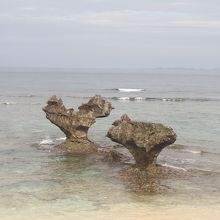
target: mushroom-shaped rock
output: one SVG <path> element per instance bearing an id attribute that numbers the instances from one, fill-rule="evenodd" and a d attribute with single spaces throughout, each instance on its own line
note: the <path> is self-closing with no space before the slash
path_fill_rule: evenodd
<path id="1" fill-rule="evenodd" d="M 46 114 L 46 118 L 61 129 L 61 130 L 66 136 L 66 141 L 60 145 L 58 147 L 67 152 L 74 153 L 89 153 L 97 151 L 97 146 L 92 142 L 88 139 L 87 134 L 88 130 L 91 126 L 91 125 L 95 123 L 95 119 L 99 117 L 107 117 L 110 113 L 112 109 L 111 103 L 106 101 L 100 96 L 96 95 L 90 99 L 88 103 L 84 104 L 79 107 L 79 111 L 74 111 L 73 107 L 72 109 L 67 109 L 64 105 L 61 99 L 53 96 L 47 101 L 47 105 L 42 109 Z"/>
<path id="2" fill-rule="evenodd" d="M 133 156 L 135 160 L 138 167 L 147 167 L 151 165 L 156 165 L 156 161 L 157 157 L 163 148 L 175 142 L 176 140 L 176 135 L 172 128 L 167 127 L 161 124 L 155 123 L 148 123 L 132 121 L 126 114 L 121 117 L 121 119 L 114 122 L 112 127 L 108 131 L 107 135 L 111 140 L 121 144 L 126 147 Z"/>

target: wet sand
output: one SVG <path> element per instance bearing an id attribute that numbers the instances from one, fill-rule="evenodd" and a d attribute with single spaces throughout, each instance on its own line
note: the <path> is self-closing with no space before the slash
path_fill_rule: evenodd
<path id="1" fill-rule="evenodd" d="M 21 216 L 4 216 L 0 215 L 0 218 L 4 220 L 24 220 L 28 219 L 37 220 L 75 220 L 73 219 L 82 220 L 88 220 L 86 219 L 95 220 L 139 220 L 220 220 L 220 205 L 211 206 L 205 207 L 197 207 L 181 206 L 170 208 L 165 209 L 165 208 L 158 207 L 158 210 L 145 210 L 141 207 L 136 209 L 130 208 L 124 204 L 124 207 L 120 206 L 113 206 L 110 210 L 92 211 L 87 212 L 85 211 L 81 212 L 77 212 L 77 210 L 71 210 L 74 212 L 61 212 L 59 211 L 51 213 L 44 214 L 38 213 L 25 214 Z"/>

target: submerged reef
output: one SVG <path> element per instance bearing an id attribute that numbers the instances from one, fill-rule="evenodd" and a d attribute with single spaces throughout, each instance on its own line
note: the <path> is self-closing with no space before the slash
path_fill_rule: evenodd
<path id="1" fill-rule="evenodd" d="M 123 180 L 125 184 L 131 191 L 138 192 L 159 193 L 167 192 L 168 191 L 172 192 L 173 191 L 172 187 L 170 187 L 168 182 L 166 181 L 169 180 L 176 179 L 183 180 L 186 178 L 192 177 L 192 174 L 189 172 L 187 172 L 183 169 L 175 169 L 170 167 L 158 165 L 156 166 L 150 166 L 144 169 L 139 168 L 134 166 L 128 167 L 120 171 L 120 175 L 119 178 Z"/>
<path id="2" fill-rule="evenodd" d="M 156 162 L 158 156 L 162 149 L 176 141 L 176 135 L 172 128 L 170 128 L 158 123 L 149 123 L 132 121 L 126 114 L 122 115 L 121 119 L 114 122 L 112 127 L 108 130 L 107 136 L 114 142 L 118 143 L 119 145 L 106 147 L 98 146 L 87 138 L 88 129 L 95 123 L 96 118 L 107 117 L 113 108 L 110 102 L 106 101 L 100 96 L 96 95 L 90 99 L 87 103 L 79 106 L 77 112 L 73 109 L 67 109 L 60 98 L 53 96 L 47 101 L 47 105 L 42 109 L 46 114 L 46 118 L 51 122 L 60 128 L 60 129 L 66 136 L 66 141 L 55 147 L 62 153 L 81 154 L 90 154 L 94 161 L 98 162 L 99 161 L 113 163 L 118 165 L 121 171 L 119 175 L 130 188 L 135 191 L 160 192 L 166 190 L 160 182 L 167 178 L 184 176 L 185 171 L 159 165 Z M 135 164 L 131 162 L 131 157 L 124 152 L 124 147 L 129 151 L 135 160 Z"/>
<path id="3" fill-rule="evenodd" d="M 108 131 L 107 135 L 111 140 L 120 144 L 127 148 L 134 158 L 136 163 L 136 167 L 145 169 L 151 166 L 156 166 L 156 161 L 159 154 L 163 148 L 169 145 L 174 143 L 176 140 L 176 135 L 172 128 L 167 127 L 161 124 L 155 123 L 148 123 L 132 121 L 125 113 L 121 118 L 121 119 L 114 122 L 112 127 Z"/>
<path id="4" fill-rule="evenodd" d="M 96 118 L 107 117 L 111 112 L 113 108 L 110 102 L 106 101 L 102 97 L 97 95 L 91 98 L 87 103 L 82 105 L 78 107 L 78 111 L 76 111 L 72 108 L 68 109 L 64 106 L 62 99 L 54 95 L 47 101 L 47 105 L 42 109 L 46 114 L 46 118 L 52 123 L 60 128 L 60 129 L 66 136 L 66 141 L 56 147 L 65 152 L 80 154 L 85 154 L 92 153 L 97 151 L 97 145 L 88 139 L 87 134 L 90 127 L 96 122 Z"/>

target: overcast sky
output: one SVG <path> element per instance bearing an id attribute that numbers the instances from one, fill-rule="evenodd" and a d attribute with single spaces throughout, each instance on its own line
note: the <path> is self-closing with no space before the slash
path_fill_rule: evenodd
<path id="1" fill-rule="evenodd" d="M 220 0 L 0 0 L 0 67 L 56 67 L 79 68 L 137 68 L 172 67 L 215 68 L 220 68 Z"/>

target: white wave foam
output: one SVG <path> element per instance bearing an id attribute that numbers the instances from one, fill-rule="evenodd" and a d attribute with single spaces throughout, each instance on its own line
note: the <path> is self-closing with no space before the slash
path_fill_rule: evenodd
<path id="1" fill-rule="evenodd" d="M 141 101 L 147 99 L 143 97 L 114 97 L 111 99 L 119 100 L 123 100 L 136 101 Z"/>
<path id="2" fill-rule="evenodd" d="M 118 100 L 130 100 L 130 97 L 119 97 Z"/>
<path id="3" fill-rule="evenodd" d="M 137 89 L 123 88 L 118 88 L 118 91 L 123 92 L 140 92 L 145 90 L 143 89 Z"/>
<path id="4" fill-rule="evenodd" d="M 164 165 L 163 163 L 163 166 L 175 169 L 179 170 L 188 171 L 184 168 L 171 165 L 169 165 L 165 163 Z"/>
<path id="5" fill-rule="evenodd" d="M 133 99 L 138 100 L 145 100 L 145 98 L 141 97 L 136 97 Z"/>
<path id="6" fill-rule="evenodd" d="M 66 137 L 61 137 L 56 139 L 57 141 L 66 140 Z"/>
<path id="7" fill-rule="evenodd" d="M 163 98 L 162 101 L 175 101 L 175 99 L 169 98 Z"/>
<path id="8" fill-rule="evenodd" d="M 8 101 L 4 102 L 1 104 L 8 105 L 16 105 L 18 103 L 14 102 L 6 102 Z"/>
<path id="9" fill-rule="evenodd" d="M 6 101 L 1 103 L 0 104 L 5 105 L 39 105 L 42 104 L 38 102 L 28 103 L 24 103 L 10 102 Z"/>
<path id="10" fill-rule="evenodd" d="M 44 139 L 38 144 L 43 145 L 52 145 L 54 143 L 52 139 L 48 138 L 46 139 Z"/>
<path id="11" fill-rule="evenodd" d="M 202 152 L 203 151 L 190 150 L 184 150 L 187 152 L 195 154 L 201 154 Z"/>
<path id="12" fill-rule="evenodd" d="M 30 103 L 30 105 L 41 105 L 43 103 L 35 102 L 34 103 Z"/>
<path id="13" fill-rule="evenodd" d="M 180 100 L 173 98 L 162 98 L 162 101 L 169 101 L 167 102 L 176 101 L 180 101 Z"/>

